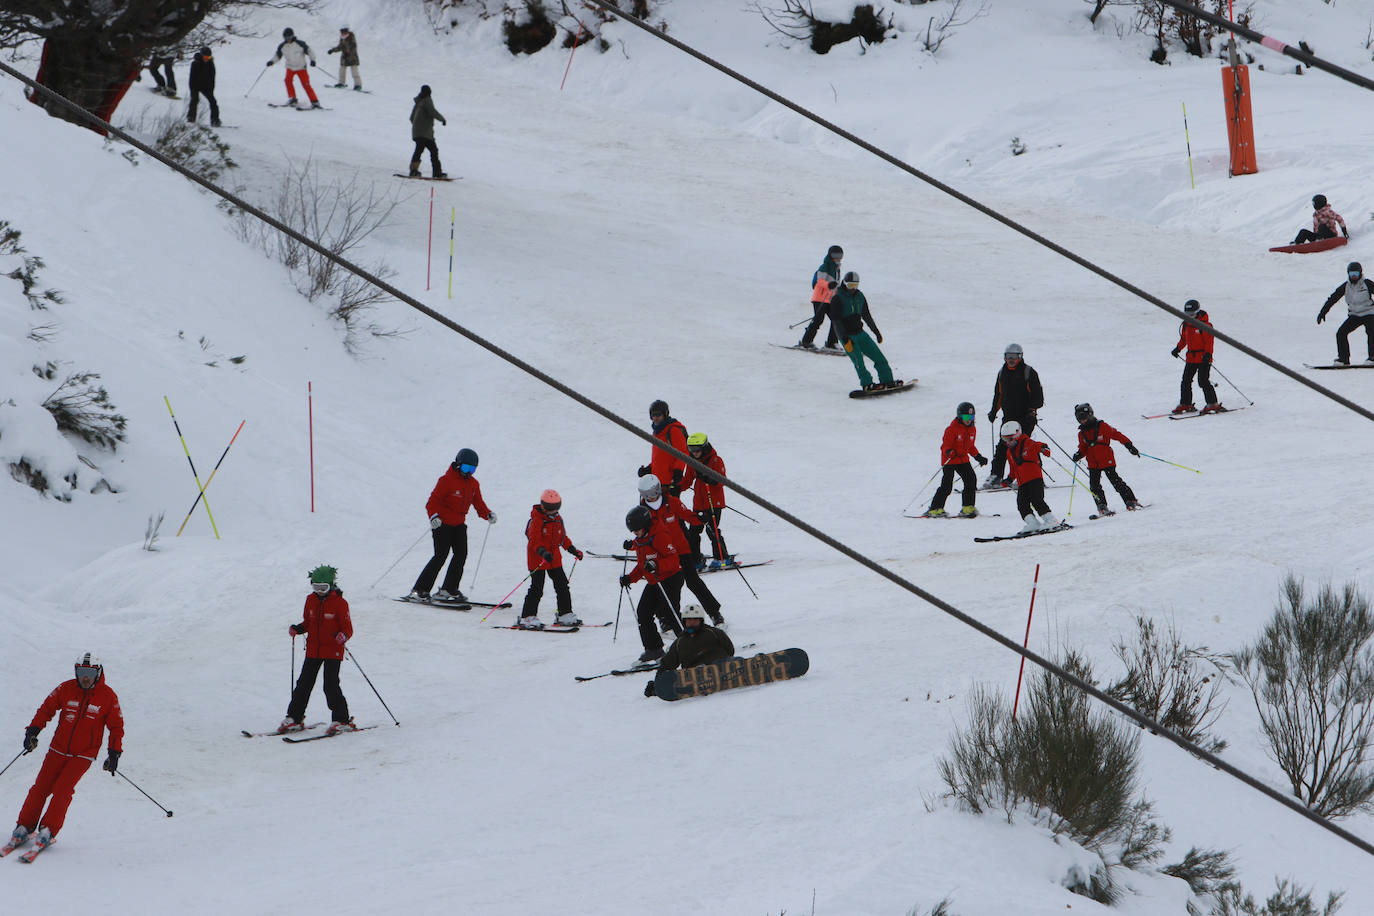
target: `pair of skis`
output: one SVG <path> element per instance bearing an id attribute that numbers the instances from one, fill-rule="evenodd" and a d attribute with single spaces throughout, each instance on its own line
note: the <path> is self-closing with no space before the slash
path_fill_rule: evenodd
<path id="1" fill-rule="evenodd" d="M 324 726 L 325 723 L 310 723 L 300 730 L 284 733 L 276 730 L 260 732 L 241 731 L 242 735 L 247 738 L 266 737 L 281 737 L 284 742 L 296 744 L 336 737 L 354 732 L 374 729 L 379 726 L 363 726 L 331 733 L 327 731 L 317 734 L 306 734 Z M 305 737 L 294 737 L 300 735 L 305 735 Z"/>
<path id="2" fill-rule="evenodd" d="M 45 850 L 51 845 L 52 841 L 36 845 L 30 850 L 20 856 L 19 861 L 25 864 L 30 864 Z M 12 841 L 0 848 L 0 857 L 7 856 L 27 843 L 30 837 L 26 836 L 24 840 L 17 844 Z"/>

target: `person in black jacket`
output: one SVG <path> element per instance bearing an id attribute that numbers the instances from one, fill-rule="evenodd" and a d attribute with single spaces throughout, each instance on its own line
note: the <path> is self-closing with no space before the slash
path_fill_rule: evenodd
<path id="1" fill-rule="evenodd" d="M 735 648 L 729 637 L 724 631 L 705 624 L 705 613 L 699 605 L 692 604 L 682 608 L 683 631 L 660 661 L 659 670 L 671 670 L 715 663 L 735 656 Z M 649 681 L 645 689 L 645 697 L 654 696 L 654 681 Z"/>
<path id="2" fill-rule="evenodd" d="M 995 424 L 997 413 L 1001 410 L 1004 423 L 1013 420 L 1019 423 L 1023 434 L 1029 436 L 1036 426 L 1038 409 L 1044 405 L 1043 391 L 1038 373 L 1024 361 L 1024 350 L 1019 344 L 1011 343 L 1004 350 L 1004 365 L 999 372 L 995 383 L 992 407 L 987 419 Z M 1003 482 L 1007 444 L 1000 438 L 995 448 L 989 477 L 984 488 L 1011 485 Z"/>
<path id="3" fill-rule="evenodd" d="M 1365 326 L 1367 338 L 1367 362 L 1374 363 L 1374 283 L 1363 276 L 1360 262 L 1349 262 L 1347 269 L 1348 282 L 1340 284 L 1326 300 L 1317 317 L 1317 324 L 1322 323 L 1335 302 L 1344 296 L 1348 309 L 1348 317 L 1336 331 L 1338 353 L 1335 363 L 1348 365 L 1350 356 L 1348 335 L 1361 325 Z"/>
<path id="4" fill-rule="evenodd" d="M 848 354 L 859 378 L 863 392 L 902 387 L 903 381 L 894 378 L 890 367 L 879 346 L 883 337 L 872 317 L 866 297 L 859 289 L 860 278 L 857 272 L 850 271 L 845 274 L 829 305 L 829 314 L 844 351 Z M 874 381 L 864 362 L 865 356 L 872 361 L 879 376 L 878 381 Z M 874 337 L 870 337 L 863 328 L 865 323 L 872 328 Z"/>
<path id="5" fill-rule="evenodd" d="M 193 58 L 190 68 L 189 83 L 190 99 L 187 120 L 192 123 L 196 121 L 199 96 L 204 95 L 208 103 L 210 111 L 210 123 L 212 127 L 221 127 L 219 109 L 214 94 L 216 72 L 210 48 L 202 46 Z"/>

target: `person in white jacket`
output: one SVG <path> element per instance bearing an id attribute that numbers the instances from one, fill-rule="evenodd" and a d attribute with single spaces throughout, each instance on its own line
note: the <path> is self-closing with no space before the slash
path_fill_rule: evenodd
<path id="1" fill-rule="evenodd" d="M 267 66 L 272 66 L 278 59 L 284 59 L 286 69 L 285 82 L 289 106 L 297 106 L 297 100 L 293 80 L 298 78 L 313 108 L 322 108 L 311 85 L 306 67 L 307 61 L 311 67 L 316 65 L 313 53 L 306 43 L 297 39 L 292 28 L 284 28 L 283 33 L 283 40 L 279 45 L 274 56 L 267 62 Z"/>

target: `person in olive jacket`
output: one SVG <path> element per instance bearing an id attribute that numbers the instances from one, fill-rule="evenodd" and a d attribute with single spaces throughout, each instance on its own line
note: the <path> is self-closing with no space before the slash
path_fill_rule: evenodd
<path id="1" fill-rule="evenodd" d="M 341 53 L 338 80 L 334 88 L 344 88 L 346 72 L 351 69 L 354 91 L 362 91 L 362 84 L 358 68 L 360 63 L 356 37 L 346 25 L 340 29 L 340 37 L 336 46 L 327 50 L 328 54 Z"/>
<path id="2" fill-rule="evenodd" d="M 348 705 L 339 683 L 340 668 L 346 651 L 346 643 L 353 635 L 349 606 L 336 583 L 337 572 L 334 567 L 323 565 L 309 571 L 312 593 L 306 597 L 302 622 L 289 625 L 288 632 L 293 638 L 298 635 L 306 635 L 306 655 L 285 716 L 278 733 L 297 731 L 304 729 L 304 717 L 320 668 L 324 668 L 324 691 L 332 719 L 328 733 L 356 730 L 349 712 Z"/>
<path id="3" fill-rule="evenodd" d="M 189 83 L 190 99 L 187 120 L 192 123 L 196 121 L 199 97 L 203 95 L 207 100 L 210 111 L 210 123 L 212 127 L 220 127 L 221 123 L 218 105 L 214 95 L 216 72 L 210 48 L 202 46 L 193 58 L 190 68 Z"/>
<path id="4" fill-rule="evenodd" d="M 415 147 L 410 164 L 409 177 L 421 177 L 420 164 L 422 155 L 425 150 L 429 151 L 433 177 L 441 179 L 448 177 L 441 167 L 438 149 L 434 135 L 434 125 L 435 119 L 446 125 L 448 120 L 434 107 L 430 85 L 422 85 L 419 94 L 415 97 L 410 119 Z"/>
<path id="5" fill-rule="evenodd" d="M 715 663 L 735 656 L 735 648 L 728 635 L 722 630 L 705 624 L 705 611 L 700 606 L 693 604 L 684 607 L 682 611 L 683 631 L 660 661 L 659 670 L 671 670 Z M 645 689 L 645 696 L 654 696 L 654 682 L 650 681 Z"/>

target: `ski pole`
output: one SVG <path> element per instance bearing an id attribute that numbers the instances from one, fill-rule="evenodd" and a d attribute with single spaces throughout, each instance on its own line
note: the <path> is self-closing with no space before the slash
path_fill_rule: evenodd
<path id="1" fill-rule="evenodd" d="M 671 619 L 677 622 L 679 629 L 683 627 L 680 615 L 677 609 L 669 598 L 665 588 L 660 580 L 656 584 L 667 605 Z"/>
<path id="2" fill-rule="evenodd" d="M 940 474 L 943 469 L 943 465 L 936 470 L 912 499 L 903 510 L 903 516 L 907 512 L 934 479 Z"/>
<path id="3" fill-rule="evenodd" d="M 736 509 L 732 506 L 723 506 L 723 508 L 731 510 L 744 517 L 748 520 L 756 524 L 759 524 L 758 520 Z"/>
<path id="4" fill-rule="evenodd" d="M 229 443 L 220 457 L 213 469 L 205 484 L 205 488 L 208 488 L 223 461 L 246 421 L 240 423 Z M 198 495 L 181 526 L 178 530 L 177 536 L 180 536 L 186 525 L 189 521 L 196 507 L 203 497 L 203 491 Z"/>
<path id="5" fill-rule="evenodd" d="M 296 683 L 295 664 L 296 637 L 292 634 L 291 643 L 291 682 L 290 680 L 291 693 L 294 693 L 295 683 Z"/>
<path id="6" fill-rule="evenodd" d="M 348 655 L 354 662 L 370 687 L 388 713 L 393 719 L 394 724 L 399 727 L 400 724 L 379 693 L 358 662 L 352 650 L 346 650 Z"/>
<path id="7" fill-rule="evenodd" d="M 474 568 L 473 574 L 469 581 L 469 588 L 475 587 L 476 577 L 480 569 L 480 565 L 484 554 L 485 548 L 490 531 L 492 525 L 488 524 L 488 528 L 485 532 L 477 563 Z"/>
<path id="8" fill-rule="evenodd" d="M 502 599 L 495 604 L 481 620 L 484 621 L 497 609 L 509 599 L 531 576 L 533 571 L 530 571 Z"/>
<path id="9" fill-rule="evenodd" d="M 618 636 L 618 628 L 623 601 L 625 594 L 628 590 L 628 586 L 621 586 L 620 590 L 620 594 L 617 605 L 617 609 L 615 621 L 615 626 L 613 630 L 613 644 Z M 622 560 L 622 578 L 625 574 L 626 568 L 626 560 Z"/>
<path id="10" fill-rule="evenodd" d="M 30 750 L 26 749 L 20 752 L 2 769 L 0 769 L 0 775 L 7 771 L 20 757 L 30 753 Z"/>
<path id="11" fill-rule="evenodd" d="M 267 71 L 269 67 L 265 66 L 254 81 L 249 90 L 244 94 L 244 98 L 248 98 L 260 79 Z"/>
<path id="12" fill-rule="evenodd" d="M 426 531 L 401 555 L 391 565 L 373 584 L 370 588 L 374 589 L 399 563 L 406 556 L 418 545 L 425 535 L 431 532 Z"/>
<path id="13" fill-rule="evenodd" d="M 736 565 L 735 570 L 740 576 L 755 598 L 759 601 L 759 597 L 746 578 L 738 565 Z"/>
<path id="14" fill-rule="evenodd" d="M 206 511 L 217 540 L 220 536 L 208 503 L 208 498 L 204 498 L 204 488 L 201 484 L 183 436 L 167 396 L 163 396 L 166 404 L 187 458 L 191 468 L 196 484 L 204 503 Z"/>
<path id="15" fill-rule="evenodd" d="M 1213 362 L 1210 367 L 1215 370 L 1224 380 L 1244 398 L 1246 399 L 1249 405 L 1254 405 L 1255 402 L 1242 392 L 1224 374 L 1217 370 Z"/>
<path id="16" fill-rule="evenodd" d="M 569 570 L 567 577 L 569 581 L 570 581 L 575 571 L 578 560 L 575 558 L 572 565 Z"/>
<path id="17" fill-rule="evenodd" d="M 170 818 L 173 816 L 173 812 L 163 806 L 155 799 L 130 779 L 122 772 L 117 772 L 117 774 L 152 802 L 158 807 L 165 812 L 167 817 Z"/>
<path id="18" fill-rule="evenodd" d="M 1194 473 L 1201 474 L 1200 470 L 1180 464 L 1155 456 L 1143 452 L 1139 452 L 1140 456 L 1149 458 L 1183 469 L 1193 471 Z"/>
<path id="19" fill-rule="evenodd" d="M 1028 642 L 1034 603 L 1038 582 L 1038 576 L 1041 564 L 1037 563 L 1030 602 L 1026 632 L 1023 642 L 1023 648 L 1028 647 Z M 1014 720 L 1019 700 L 1019 696 L 1024 670 L 1025 657 L 1022 655 L 1013 707 L 1012 716 Z"/>
<path id="20" fill-rule="evenodd" d="M 788 326 L 789 329 L 794 329 L 800 325 L 808 323 L 813 320 L 814 316 L 811 318 L 805 318 L 799 321 Z"/>

